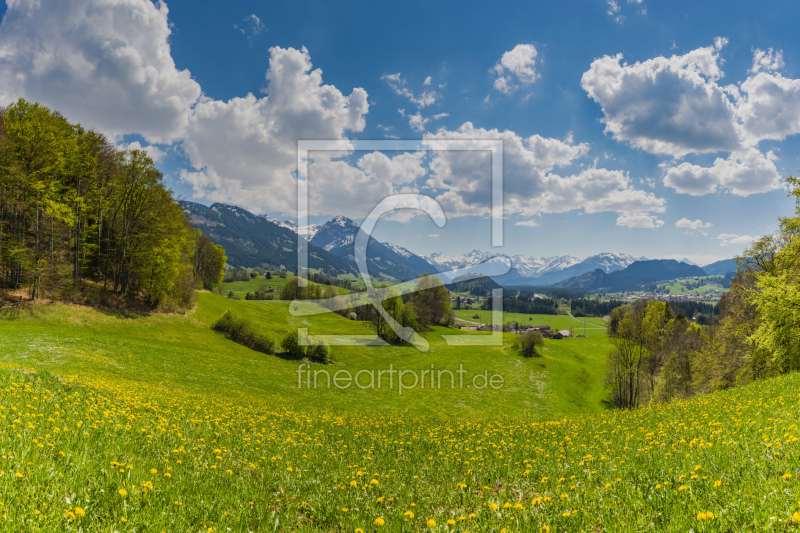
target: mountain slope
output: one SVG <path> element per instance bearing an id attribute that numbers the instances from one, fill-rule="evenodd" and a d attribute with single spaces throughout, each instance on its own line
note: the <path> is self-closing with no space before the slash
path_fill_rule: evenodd
<path id="1" fill-rule="evenodd" d="M 397 245 L 382 242 L 370 237 L 367 248 L 367 265 L 372 276 L 390 280 L 404 280 L 413 279 L 423 274 L 436 274 L 439 270 L 423 258 Z M 338 216 L 318 227 L 310 243 L 346 261 L 355 266 L 354 245 L 360 226 L 347 217 Z"/>
<path id="2" fill-rule="evenodd" d="M 724 260 L 720 260 L 705 266 L 703 268 L 707 273 L 709 275 L 724 275 L 733 272 L 737 272 L 737 265 L 735 259 L 726 259 Z"/>
<path id="3" fill-rule="evenodd" d="M 570 278 L 576 276 L 599 269 L 605 273 L 609 273 L 624 269 L 634 263 L 638 259 L 628 254 L 602 253 L 587 258 L 577 263 L 562 269 L 543 273 L 533 281 L 538 285 L 551 285 Z"/>
<path id="4" fill-rule="evenodd" d="M 228 264 L 235 267 L 262 267 L 274 269 L 284 268 L 289 271 L 297 271 L 297 235 L 288 228 L 279 226 L 265 217 L 255 215 L 237 206 L 216 203 L 209 207 L 194 202 L 183 202 L 182 205 L 194 226 L 224 248 L 226 252 Z M 355 267 L 346 261 L 315 246 L 309 245 L 308 268 L 321 270 L 330 275 L 354 273 Z"/>
<path id="5" fill-rule="evenodd" d="M 669 259 L 667 260 L 658 260 L 636 261 L 624 269 L 608 273 L 599 268 L 587 273 L 557 283 L 555 287 L 588 290 L 606 289 L 611 290 L 627 290 L 635 288 L 639 284 L 648 282 L 673 279 L 684 277 L 703 276 L 707 273 L 700 267 Z"/>

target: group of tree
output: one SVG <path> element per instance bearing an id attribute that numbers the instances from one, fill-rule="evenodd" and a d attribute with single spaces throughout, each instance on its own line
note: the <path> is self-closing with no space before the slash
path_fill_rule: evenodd
<path id="1" fill-rule="evenodd" d="M 255 301 L 274 300 L 276 297 L 275 290 L 264 286 L 263 286 L 255 291 L 251 291 L 247 292 L 245 296 L 245 300 L 257 300 Z"/>
<path id="2" fill-rule="evenodd" d="M 610 314 L 612 310 L 626 303 L 618 300 L 609 300 L 605 301 L 589 299 L 573 299 L 570 303 L 571 314 L 576 317 L 602 317 Z"/>
<path id="3" fill-rule="evenodd" d="M 534 296 L 529 297 L 520 295 L 516 297 L 504 294 L 502 302 L 504 312 L 512 313 L 535 314 L 547 314 L 554 315 L 558 313 L 558 302 L 550 298 Z M 493 309 L 493 297 L 490 296 L 485 298 L 481 306 L 483 310 Z"/>
<path id="4" fill-rule="evenodd" d="M 610 388 L 612 402 L 619 407 L 630 408 L 646 403 L 690 396 L 694 393 L 691 361 L 697 360 L 704 346 L 705 334 L 700 326 L 693 323 L 682 314 L 675 314 L 667 302 L 639 300 L 632 304 L 614 309 L 609 318 L 608 332 L 613 348 L 609 355 L 607 382 Z"/>
<path id="5" fill-rule="evenodd" d="M 800 181 L 793 177 L 786 180 L 797 203 L 795 216 L 779 218 L 780 231 L 757 240 L 739 259 L 739 272 L 732 281 L 730 291 L 721 298 L 718 305 L 719 318 L 708 327 L 701 327 L 663 302 L 643 301 L 615 309 L 611 314 L 608 328 L 613 347 L 609 357 L 608 381 L 613 402 L 618 406 L 628 408 L 655 401 L 665 401 L 732 387 L 784 373 L 800 370 L 800 232 Z"/>
<path id="6" fill-rule="evenodd" d="M 300 274 L 310 281 L 312 281 L 318 284 L 326 285 L 343 288 L 352 291 L 356 291 L 356 284 L 352 280 L 336 277 L 330 277 L 322 272 L 310 272 Z"/>
<path id="7" fill-rule="evenodd" d="M 81 291 L 86 284 L 154 306 L 187 307 L 193 303 L 195 286 L 210 287 L 220 282 L 225 258 L 224 251 L 192 229 L 178 203 L 163 183 L 162 175 L 144 151 L 116 149 L 104 136 L 71 123 L 58 113 L 37 104 L 21 100 L 0 111 L 0 288 L 25 289 L 32 300 L 42 296 L 57 297 Z"/>
<path id="8" fill-rule="evenodd" d="M 296 360 L 307 359 L 314 362 L 324 364 L 329 364 L 333 362 L 329 347 L 324 344 L 311 344 L 307 342 L 308 339 L 301 336 L 296 328 L 293 328 L 284 336 L 281 342 L 281 347 L 285 356 Z"/>
<path id="9" fill-rule="evenodd" d="M 323 286 L 308 280 L 297 277 L 293 277 L 286 282 L 281 289 L 279 297 L 280 300 L 308 300 L 327 299 L 332 298 L 338 295 L 336 288 L 329 286 Z"/>

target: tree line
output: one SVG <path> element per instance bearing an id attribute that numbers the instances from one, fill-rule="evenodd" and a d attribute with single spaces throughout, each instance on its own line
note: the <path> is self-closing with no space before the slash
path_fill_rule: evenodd
<path id="1" fill-rule="evenodd" d="M 547 314 L 554 315 L 558 313 L 558 304 L 556 300 L 550 298 L 530 297 L 520 296 L 516 297 L 504 295 L 502 302 L 504 312 L 512 313 L 535 314 Z M 482 309 L 487 310 L 492 309 L 494 299 L 490 296 L 485 298 L 481 306 Z"/>
<path id="2" fill-rule="evenodd" d="M 625 301 L 613 300 L 604 301 L 588 299 L 573 299 L 570 303 L 571 314 L 576 317 L 602 317 L 608 315 L 614 309 L 625 304 Z"/>
<path id="3" fill-rule="evenodd" d="M 647 403 L 666 401 L 733 387 L 800 369 L 800 278 L 800 180 L 790 176 L 787 181 L 797 204 L 795 216 L 779 218 L 780 231 L 757 240 L 738 260 L 738 274 L 732 279 L 730 291 L 721 298 L 717 307 L 719 319 L 706 328 L 692 322 L 666 302 L 642 301 L 614 309 L 610 316 L 608 331 L 613 347 L 608 357 L 607 384 L 610 388 L 612 402 L 619 407 L 632 408 Z M 710 309 L 697 307 L 680 311 L 707 313 Z"/>
<path id="4" fill-rule="evenodd" d="M 225 261 L 224 250 L 191 228 L 181 207 L 163 183 L 162 176 L 145 152 L 138 150 L 120 150 L 101 134 L 71 123 L 60 114 L 38 104 L 21 100 L 0 110 L 0 287 L 14 290 L 25 289 L 29 298 L 62 297 L 88 292 L 90 288 L 140 301 L 150 306 L 185 308 L 193 304 L 195 286 L 210 287 L 220 282 Z"/>

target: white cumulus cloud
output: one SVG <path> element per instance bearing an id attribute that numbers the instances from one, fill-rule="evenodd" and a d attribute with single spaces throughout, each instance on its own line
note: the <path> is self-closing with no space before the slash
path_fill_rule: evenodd
<path id="1" fill-rule="evenodd" d="M 688 233 L 696 232 L 702 235 L 707 235 L 705 229 L 709 228 L 714 224 L 710 223 L 706 223 L 699 219 L 693 220 L 684 217 L 675 222 L 675 227 L 682 228 L 686 229 Z"/>
<path id="2" fill-rule="evenodd" d="M 771 47 L 766 51 L 756 48 L 753 52 L 753 65 L 750 72 L 755 74 L 761 71 L 774 71 L 784 67 L 783 53 L 782 50 L 774 51 Z"/>
<path id="3" fill-rule="evenodd" d="M 621 214 L 616 221 L 616 225 L 625 227 L 638 228 L 652 229 L 660 227 L 664 225 L 664 221 L 659 219 L 655 216 L 652 216 L 645 213 L 634 213 L 630 214 Z"/>
<path id="4" fill-rule="evenodd" d="M 676 166 L 665 164 L 661 165 L 667 170 L 664 179 L 665 186 L 675 189 L 679 193 L 697 196 L 712 193 L 721 189 L 736 195 L 745 197 L 754 194 L 781 188 L 781 179 L 774 162 L 776 158 L 771 150 L 766 155 L 754 148 L 735 151 L 725 158 L 717 158 L 710 168 L 684 162 Z"/>
<path id="5" fill-rule="evenodd" d="M 505 212 L 528 218 L 545 213 L 559 213 L 582 209 L 587 213 L 609 211 L 627 215 L 643 213 L 656 213 L 665 211 L 665 200 L 635 187 L 628 174 L 622 171 L 591 167 L 565 175 L 555 172 L 556 167 L 569 167 L 588 153 L 589 144 L 574 144 L 570 138 L 564 141 L 535 135 L 524 138 L 512 131 L 486 130 L 465 122 L 458 130 L 453 131 L 441 128 L 434 134 L 426 135 L 426 139 L 472 140 L 477 139 L 501 139 L 505 142 L 503 167 Z M 491 155 L 484 151 L 449 150 L 435 153 L 430 163 L 430 178 L 425 186 L 440 192 L 437 198 L 443 205 L 449 216 L 487 215 L 490 211 L 491 185 Z"/>
<path id="6" fill-rule="evenodd" d="M 716 239 L 721 241 L 720 246 L 727 246 L 731 245 L 744 246 L 748 246 L 758 238 L 747 235 L 729 234 L 721 234 L 716 237 Z"/>
<path id="7" fill-rule="evenodd" d="M 195 197 L 235 203 L 259 211 L 266 209 L 286 213 L 294 211 L 296 194 L 293 174 L 296 169 L 297 139 L 344 139 L 346 131 L 362 131 L 365 125 L 364 115 L 368 112 L 367 92 L 358 87 L 347 96 L 333 86 L 323 84 L 321 69 L 313 69 L 308 50 L 270 48 L 269 70 L 266 75 L 266 96 L 259 98 L 253 95 L 222 101 L 205 99 L 198 103 L 189 125 L 183 146 L 194 170 L 183 174 L 183 180 L 193 185 Z"/>
<path id="8" fill-rule="evenodd" d="M 0 102 L 4 106 L 20 97 L 39 102 L 60 112 L 71 120 L 113 136 L 138 132 L 150 143 L 172 142 L 183 136 L 193 106 L 201 94 L 201 88 L 188 71 L 178 69 L 171 56 L 169 38 L 171 32 L 166 4 L 144 0 L 42 0 L 31 2 L 9 2 L 0 29 Z"/>
<path id="9" fill-rule="evenodd" d="M 735 107 L 717 81 L 723 74 L 719 66 L 719 51 L 725 41 L 720 41 L 713 46 L 698 49 L 683 55 L 655 58 L 633 64 L 623 63 L 621 54 L 596 59 L 582 77 L 581 84 L 586 93 L 601 106 L 607 131 L 617 140 L 625 141 L 648 152 L 679 157 L 692 153 L 730 151 L 740 147 Z"/>
<path id="10" fill-rule="evenodd" d="M 511 50 L 504 53 L 501 58 L 492 70 L 497 76 L 494 82 L 494 88 L 499 91 L 505 93 L 509 93 L 515 90 L 518 86 L 517 84 L 529 85 L 535 82 L 539 75 L 536 70 L 536 66 L 538 53 L 533 44 L 518 44 Z"/>

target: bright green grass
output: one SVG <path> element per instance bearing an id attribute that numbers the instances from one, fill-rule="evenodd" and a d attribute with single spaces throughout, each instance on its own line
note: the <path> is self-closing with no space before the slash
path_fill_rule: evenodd
<path id="1" fill-rule="evenodd" d="M 190 317 L 159 315 L 123 318 L 84 308 L 60 306 L 41 307 L 14 320 L 0 320 L 0 360 L 6 363 L 51 371 L 61 376 L 109 376 L 134 383 L 157 383 L 194 393 L 230 395 L 245 394 L 283 403 L 289 397 L 292 405 L 333 410 L 391 411 L 427 415 L 514 413 L 539 418 L 571 413 L 596 412 L 604 409 L 603 375 L 609 344 L 605 337 L 546 342 L 542 358 L 519 358 L 511 345 L 514 336 L 506 334 L 506 346 L 446 346 L 441 334 L 460 334 L 457 330 L 437 328 L 426 334 L 432 350 L 423 353 L 410 346 L 369 347 L 332 346 L 331 350 L 336 364 L 325 367 L 314 365 L 312 370 L 359 372 L 395 369 L 417 371 L 466 369 L 467 381 L 452 386 L 448 373 L 442 374 L 442 388 L 420 387 L 399 394 L 398 386 L 369 389 L 327 387 L 328 381 L 319 377 L 317 389 L 298 388 L 298 363 L 250 351 L 213 332 L 209 326 L 229 308 L 263 325 L 264 331 L 278 341 L 293 326 L 309 328 L 309 334 L 372 334 L 364 323 L 347 320 L 336 314 L 294 318 L 289 313 L 289 301 L 234 301 L 209 293 L 200 293 L 197 308 Z M 478 374 L 502 375 L 504 385 L 498 390 L 469 386 Z M 370 376 L 365 375 L 360 383 L 367 384 Z M 489 335 L 485 333 L 463 333 L 467 335 Z M 410 373 L 406 384 L 413 384 Z"/>
<path id="2" fill-rule="evenodd" d="M 522 325 L 530 325 L 535 326 L 548 325 L 554 330 L 572 330 L 575 335 L 584 335 L 584 320 L 586 324 L 586 337 L 606 337 L 606 329 L 602 318 L 573 318 L 568 315 L 550 315 L 514 313 L 503 313 L 503 323 L 515 321 Z M 455 310 L 455 317 L 470 322 L 479 322 L 487 324 L 492 322 L 492 310 Z M 475 314 L 480 315 L 480 319 L 473 318 Z M 458 322 L 462 324 L 466 322 Z"/>
<path id="3" fill-rule="evenodd" d="M 0 530 L 11 532 L 125 532 L 424 531 L 559 531 L 794 531 L 800 521 L 800 503 L 798 428 L 800 375 L 796 374 L 696 399 L 630 412 L 609 412 L 536 422 L 514 411 L 476 416 L 455 412 L 435 416 L 362 410 L 353 397 L 350 406 L 327 409 L 295 403 L 297 396 L 269 397 L 229 388 L 193 393 L 143 372 L 132 382 L 130 368 L 116 375 L 90 370 L 73 381 L 46 374 L 0 370 L 0 502 Z M 98 354 L 97 368 L 108 363 Z"/>
<path id="4" fill-rule="evenodd" d="M 704 282 L 701 286 L 692 289 L 688 289 L 686 284 L 676 280 L 665 281 L 656 283 L 660 290 L 666 289 L 666 293 L 671 295 L 684 294 L 693 294 L 713 290 L 726 292 L 730 289 L 724 288 L 719 282 L 725 277 L 721 276 L 705 276 L 698 279 Z M 698 280 L 686 280 L 694 283 Z"/>

